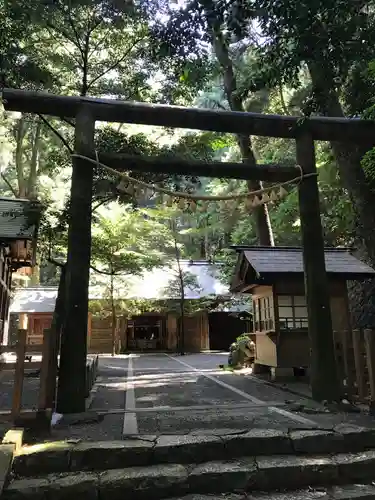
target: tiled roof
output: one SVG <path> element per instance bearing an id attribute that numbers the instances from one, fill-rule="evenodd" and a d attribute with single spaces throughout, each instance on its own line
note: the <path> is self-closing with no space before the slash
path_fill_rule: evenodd
<path id="1" fill-rule="evenodd" d="M 271 274 L 282 273 L 303 273 L 303 261 L 301 248 L 284 247 L 238 247 L 237 249 L 242 251 L 248 261 L 258 274 L 262 274 L 273 273 Z M 350 253 L 348 249 L 325 249 L 325 254 L 326 272 L 345 275 L 361 275 L 368 276 L 375 275 L 375 270 L 352 255 Z"/>

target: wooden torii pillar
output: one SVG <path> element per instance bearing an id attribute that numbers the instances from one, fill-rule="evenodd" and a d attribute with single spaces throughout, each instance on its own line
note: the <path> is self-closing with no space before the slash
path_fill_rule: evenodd
<path id="1" fill-rule="evenodd" d="M 302 169 L 304 174 L 313 174 L 302 180 L 298 187 L 304 271 L 305 285 L 305 292 L 307 301 L 308 325 L 310 344 L 310 382 L 313 398 L 319 401 L 325 400 L 336 401 L 340 395 L 340 387 L 335 360 L 334 344 L 330 303 L 329 284 L 326 272 L 323 234 L 321 221 L 317 172 L 315 160 L 315 152 L 314 141 L 311 135 L 303 132 L 296 140 L 296 148 L 297 162 Z"/>
<path id="2" fill-rule="evenodd" d="M 73 158 L 73 168 L 71 184 L 71 192 L 69 213 L 68 252 L 66 267 L 66 289 L 64 321 L 62 327 L 60 361 L 57 397 L 57 413 L 77 413 L 85 411 L 86 381 L 87 336 L 88 318 L 88 299 L 89 277 L 91 250 L 91 223 L 92 201 L 93 165 L 78 158 Z M 83 104 L 78 109 L 75 125 L 75 152 L 82 155 L 91 154 L 94 150 L 94 142 L 95 120 L 89 107 Z"/>

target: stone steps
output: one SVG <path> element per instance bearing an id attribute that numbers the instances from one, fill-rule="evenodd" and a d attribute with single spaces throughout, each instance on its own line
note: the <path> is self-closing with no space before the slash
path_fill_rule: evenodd
<path id="1" fill-rule="evenodd" d="M 15 477 L 26 477 L 56 473 L 116 469 L 135 466 L 144 466 L 168 463 L 182 464 L 201 463 L 216 460 L 224 460 L 247 456 L 300 455 L 357 452 L 375 448 L 375 430 L 367 429 L 354 426 L 340 426 L 332 430 L 296 430 L 284 431 L 268 429 L 253 429 L 249 431 L 229 431 L 224 435 L 201 435 L 197 434 L 181 435 L 142 436 L 120 441 L 84 442 L 54 442 L 22 447 L 14 457 L 12 469 Z"/>
<path id="2" fill-rule="evenodd" d="M 240 494 L 227 494 L 218 496 L 216 495 L 189 495 L 168 500 L 375 500 L 375 486 L 358 484 L 354 485 L 336 486 L 329 488 L 310 489 L 294 491 L 288 491 L 280 493 L 256 493 L 245 496 Z"/>
<path id="3" fill-rule="evenodd" d="M 199 464 L 163 464 L 86 472 L 75 472 L 48 474 L 44 476 L 14 479 L 4 488 L 2 500 L 23 500 L 56 499 L 63 500 L 75 497 L 81 499 L 119 500 L 129 496 L 132 500 L 182 498 L 189 494 L 226 494 L 231 493 L 250 497 L 257 492 L 297 491 L 306 488 L 328 487 L 352 484 L 367 484 L 367 498 L 375 498 L 371 483 L 375 478 L 375 450 L 351 454 L 340 454 L 320 456 L 312 455 L 290 455 L 247 457 L 224 461 L 212 461 Z M 309 498 L 331 498 L 320 493 Z M 356 494 L 358 499 L 360 490 L 357 488 Z M 294 498 L 291 492 L 287 498 Z"/>
<path id="4" fill-rule="evenodd" d="M 22 447 L 16 451 L 10 475 L 0 500 L 68 500 L 79 496 L 81 500 L 119 500 L 128 497 L 135 500 L 152 499 L 211 500 L 217 498 L 232 500 L 242 499 L 267 500 L 338 500 L 375 499 L 375 486 L 371 485 L 375 477 L 375 431 L 353 426 L 341 426 L 332 430 L 302 429 L 285 431 L 257 429 L 242 432 L 236 431 L 212 431 L 211 435 L 192 434 L 186 435 L 138 436 L 123 441 L 107 442 L 55 442 Z"/>

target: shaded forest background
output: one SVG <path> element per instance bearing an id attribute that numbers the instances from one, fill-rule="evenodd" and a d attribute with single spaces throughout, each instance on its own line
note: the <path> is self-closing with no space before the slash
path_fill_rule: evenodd
<path id="1" fill-rule="evenodd" d="M 315 115 L 371 118 L 375 116 L 375 1 L 315 0 L 185 0 L 67 0 L 0 0 L 0 85 L 62 94 L 112 98 L 240 111 L 251 111 L 304 117 Z M 165 225 L 165 214 L 156 203 L 157 195 L 145 198 L 129 189 L 125 193 L 117 188 L 120 180 L 96 168 L 94 178 L 93 213 L 94 215 L 92 268 L 114 275 L 121 272 L 134 273 L 159 264 L 178 250 L 179 257 L 224 262 L 223 279 L 227 277 L 235 256 L 228 248 L 232 244 L 300 245 L 299 212 L 296 191 L 291 190 L 286 198 L 271 205 L 259 207 L 252 212 L 241 203 L 212 203 L 204 210 L 193 213 L 175 205 L 172 225 Z M 42 200 L 45 207 L 38 251 L 39 266 L 34 272 L 33 283 L 58 284 L 60 269 L 52 261 L 64 261 L 66 253 L 66 230 L 69 219 L 69 193 L 73 128 L 69 120 L 5 112 L 0 112 L 0 195 Z M 328 246 L 353 246 L 361 257 L 375 267 L 375 153 L 364 145 L 362 150 L 343 143 L 316 143 L 324 238 Z M 248 164 L 261 163 L 295 164 L 294 141 L 146 127 L 97 124 L 96 146 L 99 151 L 172 156 L 202 160 L 243 161 Z M 218 195 L 257 189 L 260 183 L 142 174 L 133 172 L 133 176 L 171 189 Z M 370 281 L 350 289 L 354 316 L 360 326 L 375 326 L 375 285 Z"/>

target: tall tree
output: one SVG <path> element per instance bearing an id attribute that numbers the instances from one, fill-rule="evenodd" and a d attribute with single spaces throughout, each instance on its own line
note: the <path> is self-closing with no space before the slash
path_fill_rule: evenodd
<path id="1" fill-rule="evenodd" d="M 245 2 L 233 2 L 228 10 L 228 25 L 236 35 L 257 37 L 260 41 L 258 47 L 259 63 L 253 79 L 253 90 L 286 82 L 295 87 L 300 85 L 301 68 L 307 68 L 311 79 L 311 92 L 304 106 L 304 115 L 314 113 L 334 117 L 358 115 L 369 102 L 373 86 L 366 74 L 367 63 L 374 58 L 374 46 L 372 41 L 374 32 L 374 5 L 372 1 L 349 2 L 342 0 L 316 0 L 312 2 L 249 0 Z M 342 142 L 332 142 L 331 147 L 337 163 L 342 184 L 348 193 L 354 208 L 355 218 L 356 243 L 363 257 L 375 266 L 375 237 L 373 229 L 375 222 L 374 211 L 368 208 L 375 205 L 375 181 L 366 179 L 361 163 L 364 152 L 370 147 L 366 144 L 357 146 Z M 369 313 L 375 309 L 374 284 L 369 283 L 367 287 L 355 290 L 352 295 L 356 322 L 361 326 L 373 326 L 375 316 Z"/>
<path id="2" fill-rule="evenodd" d="M 117 354 L 119 349 L 118 340 L 116 336 L 117 314 L 117 303 L 121 296 L 121 291 L 126 290 L 127 279 L 133 275 L 141 275 L 144 271 L 149 270 L 163 263 L 162 255 L 155 247 L 155 242 L 163 237 L 164 231 L 162 226 L 151 221 L 140 211 L 132 211 L 130 206 L 124 208 L 118 205 L 113 204 L 96 216 L 96 223 L 93 230 L 92 251 L 92 268 L 95 273 L 105 275 L 108 279 L 103 280 L 96 276 L 97 283 L 104 282 L 109 300 L 112 334 L 112 355 Z"/>
<path id="3" fill-rule="evenodd" d="M 247 111 L 245 104 L 247 93 L 239 84 L 234 59 L 236 53 L 230 45 L 231 39 L 225 25 L 225 2 L 218 2 L 211 0 L 193 0 L 179 10 L 174 8 L 168 11 L 169 21 L 165 27 L 160 27 L 158 35 L 163 41 L 161 47 L 168 50 L 172 54 L 188 63 L 190 55 L 180 50 L 181 44 L 188 44 L 190 48 L 194 50 L 196 57 L 207 57 L 201 52 L 202 41 L 210 43 L 220 71 L 226 99 L 230 109 L 234 111 Z M 267 246 L 274 244 L 272 230 L 267 207 L 265 204 L 254 209 L 254 214 L 258 239 L 259 244 Z M 256 161 L 250 136 L 238 135 L 238 142 L 242 161 L 250 165 L 254 165 Z M 262 183 L 258 181 L 248 181 L 249 190 L 257 190 L 262 188 Z M 237 59 L 239 51 L 241 56 L 244 51 L 237 48 Z M 185 69 L 185 73 L 189 74 L 189 70 Z"/>

